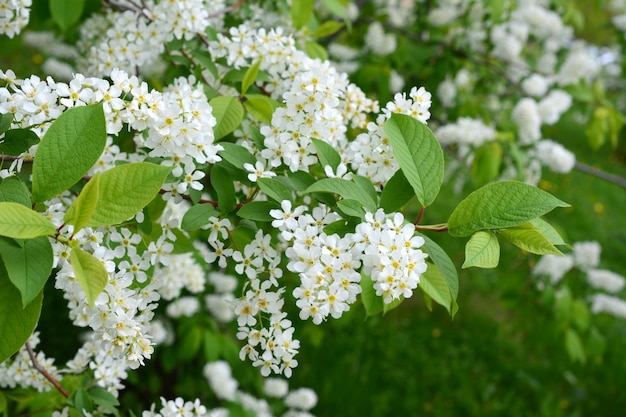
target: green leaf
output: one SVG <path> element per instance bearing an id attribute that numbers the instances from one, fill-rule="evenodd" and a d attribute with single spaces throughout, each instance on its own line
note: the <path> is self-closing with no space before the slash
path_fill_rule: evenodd
<path id="1" fill-rule="evenodd" d="M 218 96 L 211 99 L 209 103 L 213 110 L 213 114 L 217 121 L 217 123 L 214 129 L 214 136 L 216 141 L 224 137 L 235 130 L 242 122 L 244 115 L 244 109 L 241 103 L 236 97 L 228 96 Z"/>
<path id="2" fill-rule="evenodd" d="M 73 268 L 75 277 L 81 286 L 86 296 L 89 305 L 93 307 L 96 299 L 105 287 L 108 280 L 108 274 L 102 262 L 90 254 L 77 247 L 71 249 L 70 258 L 70 262 Z"/>
<path id="3" fill-rule="evenodd" d="M 0 154 L 14 156 L 18 156 L 30 149 L 30 147 L 40 142 L 39 137 L 32 130 L 26 129 L 12 129 L 7 131 L 6 131 L 3 140 L 0 144 Z"/>
<path id="4" fill-rule="evenodd" d="M 413 188 L 420 203 L 425 207 L 431 204 L 435 199 L 443 182 L 444 164 L 443 152 L 439 143 L 429 128 L 424 124 L 409 115 L 393 113 L 390 119 L 384 123 L 384 129 L 390 140 L 396 158 L 406 178 Z"/>
<path id="5" fill-rule="evenodd" d="M 203 49 L 196 49 L 191 51 L 191 55 L 195 62 L 203 68 L 207 69 L 212 74 L 214 78 L 218 78 L 219 73 L 216 65 L 214 62 L 213 58 L 209 52 Z"/>
<path id="6" fill-rule="evenodd" d="M 259 150 L 265 149 L 264 142 L 264 137 L 261 133 L 259 128 L 253 125 L 249 125 L 248 128 L 250 135 L 256 146 Z M 271 123 L 267 123 L 265 124 L 269 124 Z"/>
<path id="7" fill-rule="evenodd" d="M 346 219 L 341 219 L 333 222 L 329 224 L 323 228 L 323 232 L 328 235 L 337 234 L 341 236 L 345 236 L 348 233 L 354 232 L 355 228 L 358 224 L 351 218 Z"/>
<path id="8" fill-rule="evenodd" d="M 365 212 L 362 207 L 361 203 L 356 200 L 350 199 L 344 199 L 337 202 L 337 207 L 344 213 L 349 216 L 356 217 L 363 220 L 365 216 Z"/>
<path id="9" fill-rule="evenodd" d="M 581 332 L 585 332 L 589 328 L 590 320 L 590 313 L 586 303 L 580 299 L 576 299 L 572 304 L 572 312 L 571 321 Z"/>
<path id="10" fill-rule="evenodd" d="M 399 169 L 390 179 L 384 187 L 380 199 L 379 206 L 387 213 L 389 213 L 397 211 L 415 196 L 414 191 L 401 169 Z"/>
<path id="11" fill-rule="evenodd" d="M 262 191 L 270 198 L 280 203 L 285 200 L 292 201 L 292 197 L 291 192 L 288 187 L 278 180 L 271 178 L 257 178 L 257 184 Z"/>
<path id="12" fill-rule="evenodd" d="M 0 236 L 4 236 L 21 239 L 28 239 L 41 236 L 54 235 L 56 232 L 56 227 L 45 217 L 25 206 L 15 202 L 0 202 Z"/>
<path id="13" fill-rule="evenodd" d="M 361 299 L 365 308 L 366 313 L 366 317 L 377 315 L 383 312 L 384 306 L 384 302 L 382 298 L 376 295 L 376 291 L 373 287 L 374 283 L 369 275 L 361 274 L 361 280 L 360 284 L 362 289 L 361 295 Z"/>
<path id="14" fill-rule="evenodd" d="M 242 81 L 241 94 L 242 96 L 246 94 L 247 91 L 250 87 L 256 80 L 261 62 L 262 59 L 257 60 L 246 72 Z"/>
<path id="15" fill-rule="evenodd" d="M 307 41 L 305 44 L 305 51 L 310 58 L 315 59 L 319 59 L 323 61 L 328 60 L 328 54 L 325 48 L 318 43 L 313 41 Z"/>
<path id="16" fill-rule="evenodd" d="M 365 208 L 371 212 L 376 212 L 376 203 L 367 192 L 353 182 L 344 179 L 334 178 L 324 178 L 310 185 L 303 193 L 322 192 L 326 192 L 338 194 L 346 199 L 351 199 L 359 201 Z"/>
<path id="17" fill-rule="evenodd" d="M 404 300 L 404 296 L 400 296 L 402 297 L 398 299 L 393 299 L 390 304 L 384 303 L 383 308 L 383 316 L 387 314 L 390 311 L 400 306 Z"/>
<path id="18" fill-rule="evenodd" d="M 428 255 L 430 260 L 435 264 L 446 280 L 450 289 L 452 296 L 456 300 L 458 296 L 459 286 L 458 274 L 455 265 L 445 251 L 435 242 L 427 236 L 420 233 L 415 233 L 423 238 L 425 242 L 423 248 Z"/>
<path id="19" fill-rule="evenodd" d="M 340 0 L 322 0 L 322 2 L 330 12 L 344 19 L 347 19 L 347 12 L 346 5 Z"/>
<path id="20" fill-rule="evenodd" d="M 99 197 L 100 173 L 96 173 L 87 183 L 77 198 L 73 202 L 68 209 L 64 217 L 64 223 L 74 225 L 74 229 L 73 234 L 75 234 L 87 224 L 89 223 L 99 201 Z"/>
<path id="21" fill-rule="evenodd" d="M 499 23 L 501 20 L 502 15 L 504 11 L 504 0 L 490 0 L 491 20 L 495 23 Z"/>
<path id="22" fill-rule="evenodd" d="M 309 173 L 304 171 L 296 171 L 294 172 L 288 171 L 287 176 L 294 189 L 301 192 L 305 190 L 310 186 L 315 183 L 316 179 Z"/>
<path id="23" fill-rule="evenodd" d="M 95 405 L 103 408 L 107 412 L 119 417 L 119 412 L 116 407 L 120 405 L 118 399 L 114 395 L 109 392 L 104 388 L 97 386 L 91 387 L 88 391 L 88 393 Z"/>
<path id="24" fill-rule="evenodd" d="M 62 31 L 66 31 L 78 22 L 84 9 L 85 0 L 49 0 L 49 6 L 51 15 L 54 21 L 58 24 Z"/>
<path id="25" fill-rule="evenodd" d="M 590 146 L 595 150 L 599 149 L 605 142 L 611 130 L 610 121 L 610 111 L 605 107 L 597 107 L 594 111 L 592 116 L 587 124 L 586 135 Z"/>
<path id="26" fill-rule="evenodd" d="M 541 216 L 557 207 L 568 207 L 569 205 L 546 192 L 540 189 L 521 182 L 509 181 L 503 181 L 487 185 L 471 193 L 455 208 L 448 221 L 449 233 L 453 236 L 468 236 L 479 230 L 492 229 L 499 229 L 516 226 Z"/>
<path id="27" fill-rule="evenodd" d="M 520 227 L 518 228 L 511 228 L 498 230 L 500 234 L 516 246 L 525 251 L 541 255 L 550 254 L 563 255 L 537 228 L 528 228 Z"/>
<path id="28" fill-rule="evenodd" d="M 559 233 L 554 227 L 544 220 L 539 218 L 530 220 L 530 223 L 544 236 L 548 239 L 548 241 L 554 245 L 560 245 L 569 246 L 563 239 Z"/>
<path id="29" fill-rule="evenodd" d="M 584 348 L 581 340 L 577 332 L 569 328 L 565 332 L 565 346 L 569 356 L 571 360 L 584 364 L 586 361 L 586 357 Z"/>
<path id="30" fill-rule="evenodd" d="M 4 133 L 8 130 L 10 129 L 11 123 L 12 123 L 14 119 L 14 115 L 11 113 L 3 113 L 5 114 L 0 114 L 0 135 Z M 0 148 L 2 146 L 1 142 L 0 144 Z M 0 153 L 5 153 L 1 151 L 0 151 Z"/>
<path id="31" fill-rule="evenodd" d="M 25 240 L 18 242 L 10 238 L 0 237 L 0 253 L 9 278 L 13 284 L 20 292 L 23 307 L 25 307 L 39 295 L 49 277 L 52 270 L 53 260 L 53 254 L 51 245 L 47 237 L 41 237 Z"/>
<path id="32" fill-rule="evenodd" d="M 341 162 L 341 157 L 337 151 L 328 143 L 320 139 L 312 138 L 313 146 L 314 144 L 321 165 L 322 167 L 329 166 L 335 171 L 337 167 Z"/>
<path id="33" fill-rule="evenodd" d="M 209 223 L 209 217 L 219 217 L 219 213 L 212 204 L 198 204 L 191 207 L 184 215 L 181 224 L 181 228 L 186 231 L 191 231 L 199 229 Z"/>
<path id="34" fill-rule="evenodd" d="M 609 138 L 613 149 L 617 148 L 621 130 L 624 125 L 624 118 L 617 108 L 610 106 L 609 109 L 609 116 L 608 120 L 609 130 Z"/>
<path id="35" fill-rule="evenodd" d="M 260 94 L 249 94 L 245 96 L 244 107 L 253 118 L 264 124 L 270 125 L 275 109 L 283 106 L 279 102 L 267 96 Z"/>
<path id="36" fill-rule="evenodd" d="M 275 219 L 269 214 L 269 210 L 276 209 L 280 209 L 280 205 L 273 201 L 254 201 L 245 204 L 237 211 L 237 215 L 242 218 L 254 221 L 260 221 L 269 222 Z"/>
<path id="37" fill-rule="evenodd" d="M 462 266 L 462 268 L 476 267 L 483 268 L 496 268 L 499 262 L 500 248 L 498 240 L 494 233 L 487 231 L 479 231 L 474 233 L 467 243 L 465 249 L 465 261 Z"/>
<path id="38" fill-rule="evenodd" d="M 77 410 L 82 413 L 84 410 L 89 413 L 93 412 L 94 403 L 89 394 L 83 387 L 79 387 L 73 392 L 68 399 L 68 403 L 72 406 Z"/>
<path id="39" fill-rule="evenodd" d="M 237 200 L 236 200 L 234 184 L 227 170 L 220 164 L 217 164 L 212 167 L 210 175 L 211 184 L 217 194 L 218 208 L 221 213 L 228 213 L 234 210 L 237 205 Z"/>
<path id="40" fill-rule="evenodd" d="M 151 202 L 158 193 L 172 168 L 145 162 L 137 162 L 117 166 L 99 175 L 98 188 L 97 194 L 92 190 L 87 194 L 83 214 L 88 213 L 92 203 L 90 199 L 97 195 L 97 202 L 88 221 L 80 220 L 87 227 L 109 226 L 121 223 L 133 216 Z"/>
<path id="41" fill-rule="evenodd" d="M 0 202 L 14 202 L 23 205 L 29 209 L 31 206 L 31 198 L 29 190 L 25 184 L 16 176 L 10 176 L 0 181 Z"/>
<path id="42" fill-rule="evenodd" d="M 21 295 L 18 289 L 13 285 L 9 279 L 3 264 L 0 263 L 0 364 L 19 350 L 32 334 L 39 320 L 42 306 L 43 294 L 42 290 L 35 299 L 24 308 L 22 305 Z"/>
<path id="43" fill-rule="evenodd" d="M 329 36 L 333 34 L 342 29 L 345 25 L 344 23 L 333 20 L 329 20 L 322 23 L 313 33 L 313 37 L 317 38 L 321 38 Z"/>
<path id="44" fill-rule="evenodd" d="M 429 263 L 427 269 L 420 277 L 419 288 L 433 300 L 444 307 L 450 314 L 453 318 L 458 310 L 458 306 L 445 279 L 436 265 Z"/>
<path id="45" fill-rule="evenodd" d="M 106 142 L 106 127 L 102 103 L 94 105 L 70 108 L 62 114 L 52 123 L 38 147 L 33 164 L 33 201 L 41 202 L 64 191 L 78 182 L 98 160 L 104 149 Z"/>
<path id="46" fill-rule="evenodd" d="M 291 2 L 291 17 L 293 24 L 296 29 L 299 29 L 306 25 L 309 22 L 313 15 L 313 10 L 314 0 L 300 0 Z"/>
<path id="47" fill-rule="evenodd" d="M 245 147 L 228 142 L 224 142 L 220 144 L 224 149 L 217 153 L 225 160 L 234 166 L 245 171 L 244 164 L 249 163 L 254 166 L 257 160 Z"/>
<path id="48" fill-rule="evenodd" d="M 476 150 L 470 172 L 472 177 L 477 185 L 481 186 L 490 182 L 499 177 L 503 154 L 502 146 L 497 142 L 491 141 L 485 143 Z"/>
<path id="49" fill-rule="evenodd" d="M 378 197 L 375 186 L 373 184 L 368 178 L 356 174 L 352 174 L 351 177 L 353 182 L 359 186 L 362 190 L 368 194 L 371 199 L 375 202 L 377 202 Z"/>

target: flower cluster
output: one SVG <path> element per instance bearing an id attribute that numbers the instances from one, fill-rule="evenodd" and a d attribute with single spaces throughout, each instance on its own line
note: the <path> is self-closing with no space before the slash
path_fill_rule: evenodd
<path id="1" fill-rule="evenodd" d="M 30 16 L 30 8 L 32 4 L 32 0 L 0 0 L 0 33 L 11 38 L 20 33 L 23 28 L 28 24 Z"/>
<path id="2" fill-rule="evenodd" d="M 217 13 L 213 15 L 209 12 L 225 10 L 225 2 L 221 0 L 158 1 L 144 1 L 139 9 L 135 2 L 124 0 L 117 5 L 124 9 L 120 11 L 111 10 L 105 14 L 95 14 L 81 26 L 81 41 L 79 45 L 80 56 L 84 58 L 78 62 L 80 70 L 90 74 L 103 76 L 109 74 L 115 67 L 132 73 L 137 67 L 152 67 L 158 64 L 160 55 L 164 52 L 166 43 L 175 39 L 190 39 L 205 31 L 206 26 L 221 27 L 223 14 Z"/>
<path id="3" fill-rule="evenodd" d="M 0 363 L 0 387 L 4 388 L 27 387 L 32 387 L 40 392 L 49 390 L 53 388 L 51 383 L 37 370 L 32 366 L 32 362 L 26 343 L 17 353 L 15 356 L 8 360 Z M 35 359 L 42 368 L 55 379 L 60 380 L 60 375 L 57 368 L 54 364 L 54 359 L 46 357 L 42 351 L 36 353 Z M 36 349 L 40 341 L 38 332 L 34 332 L 28 340 L 27 343 L 31 350 Z"/>
<path id="4" fill-rule="evenodd" d="M 223 148 L 215 143 L 212 127 L 217 123 L 201 87 L 195 86 L 195 79 L 178 78 L 166 91 L 149 90 L 147 83 L 139 81 L 137 77 L 118 70 L 113 70 L 110 75 L 112 81 L 76 74 L 69 83 L 55 82 L 50 76 L 44 81 L 35 75 L 22 81 L 17 79 L 11 70 L 0 73 L 0 80 L 4 80 L 9 87 L 0 87 L 0 114 L 10 113 L 14 115 L 13 126 L 18 127 L 38 126 L 33 130 L 42 138 L 50 123 L 68 108 L 102 102 L 107 122 L 107 134 L 114 135 L 120 133 L 124 124 L 135 130 L 143 133 L 135 136 L 136 154 L 123 153 L 109 138 L 109 145 L 93 169 L 92 173 L 105 170 L 114 166 L 116 162 L 125 158 L 130 162 L 152 157 L 162 158 L 164 165 L 174 165 L 173 175 L 178 179 L 165 187 L 171 192 L 167 195 L 179 198 L 191 189 L 203 189 L 199 181 L 205 174 L 197 169 L 197 164 L 214 163 L 221 159 L 216 153 Z M 18 169 L 23 161 L 32 159 L 38 145 L 34 145 L 17 159 L 10 170 Z"/>
<path id="5" fill-rule="evenodd" d="M 329 316 L 339 318 L 347 311 L 361 291 L 359 270 L 363 265 L 363 273 L 370 275 L 377 295 L 382 296 L 385 303 L 411 296 L 418 284 L 420 275 L 426 270 L 426 254 L 419 249 L 424 243 L 423 237 L 415 236 L 415 227 L 410 224 L 403 225 L 404 218 L 399 212 L 388 218 L 380 208 L 375 214 L 366 213 L 365 221 L 356 226 L 355 232 L 342 236 L 324 233 L 324 227 L 337 219 L 337 215 L 329 212 L 323 207 L 318 207 L 310 214 L 305 212 L 305 206 L 300 206 L 293 210 L 289 201 L 283 201 L 281 210 L 273 210 L 269 213 L 275 218 L 272 225 L 282 231 L 281 235 L 290 245 L 285 254 L 291 260 L 286 267 L 300 276 L 300 284 L 293 292 L 302 319 L 311 318 L 314 324 L 319 324 Z"/>
<path id="6" fill-rule="evenodd" d="M 215 57 L 225 57 L 230 67 L 241 68 L 260 61 L 260 69 L 267 72 L 270 80 L 264 86 L 263 90 L 284 103 L 284 107 L 277 108 L 272 115 L 271 125 L 261 126 L 265 148 L 256 152 L 256 156 L 264 166 L 277 167 L 283 163 L 293 171 L 307 168 L 316 162 L 315 151 L 311 139 L 316 138 L 322 139 L 340 149 L 347 147 L 346 123 L 351 122 L 356 126 L 362 126 L 365 122 L 365 113 L 377 110 L 377 104 L 366 97 L 358 87 L 349 83 L 345 74 L 340 73 L 328 63 L 309 58 L 305 53 L 296 49 L 293 37 L 284 34 L 282 29 L 267 30 L 263 29 L 253 30 L 245 25 L 230 29 L 230 36 L 217 35 L 218 39 L 209 45 L 209 49 Z"/>

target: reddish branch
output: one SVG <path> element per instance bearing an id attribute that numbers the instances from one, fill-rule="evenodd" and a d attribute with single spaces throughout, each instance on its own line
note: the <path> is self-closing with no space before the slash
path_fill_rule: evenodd
<path id="1" fill-rule="evenodd" d="M 25 346 L 28 352 L 28 354 L 32 362 L 34 368 L 48 380 L 64 397 L 69 398 L 69 394 L 53 376 L 48 373 L 46 369 L 42 367 L 37 360 L 31 346 L 30 346 L 29 342 L 26 342 Z"/>

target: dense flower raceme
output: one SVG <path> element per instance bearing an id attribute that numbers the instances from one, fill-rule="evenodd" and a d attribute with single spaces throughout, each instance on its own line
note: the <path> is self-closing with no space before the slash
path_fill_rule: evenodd
<path id="1" fill-rule="evenodd" d="M 159 221 L 163 234 L 147 244 L 130 228 L 83 229 L 74 235 L 71 226 L 63 226 L 63 216 L 75 197 L 68 192 L 46 202 L 46 214 L 64 235 L 71 236 L 87 251 L 103 262 L 109 274 L 109 281 L 93 307 L 89 307 L 68 261 L 71 247 L 54 242 L 57 289 L 63 290 L 74 325 L 91 329 L 90 336 L 66 369 L 74 373 L 91 368 L 97 383 L 115 394 L 121 389 L 128 369 L 138 367 L 153 354 L 154 344 L 167 338 L 153 316 L 160 300 L 171 301 L 166 311 L 172 317 L 195 314 L 201 307 L 195 298 L 180 297 L 183 290 L 193 294 L 202 292 L 207 282 L 206 271 L 189 256 L 172 254 L 176 230 L 187 205 L 180 197 L 191 189 L 201 190 L 203 172 L 197 167 L 220 160 L 211 129 L 215 122 L 210 105 L 193 78 L 180 78 L 162 92 L 149 90 L 146 83 L 119 70 L 112 70 L 109 81 L 77 74 L 66 84 L 34 77 L 18 81 L 9 69 L 0 76 L 7 86 L 0 89 L 0 112 L 14 114 L 13 126 L 35 126 L 36 134 L 43 136 L 51 122 L 68 108 L 103 102 L 109 136 L 105 151 L 91 173 L 106 171 L 119 160 L 139 161 L 148 157 L 161 158 L 164 165 L 173 165 L 176 182 L 164 184 L 168 206 Z M 388 302 L 410 296 L 426 266 L 420 238 L 413 238 L 414 226 L 402 226 L 403 218 L 398 214 L 389 219 L 381 212 L 366 215 L 367 222 L 358 227 L 354 236 L 325 235 L 320 228 L 338 217 L 321 207 L 313 211 L 313 217 L 295 216 L 301 222 L 310 221 L 315 244 L 311 249 L 323 252 L 322 263 L 304 270 L 290 263 L 289 270 L 300 274 L 303 283 L 294 293 L 303 318 L 311 317 L 318 324 L 328 316 L 340 317 L 361 291 L 359 267 L 373 276 L 375 292 Z M 232 262 L 236 272 L 247 279 L 242 298 L 236 299 L 229 290 L 206 295 L 207 308 L 222 322 L 235 318 L 219 306 L 233 308 L 239 327 L 238 337 L 246 341 L 240 357 L 249 357 L 265 376 L 273 371 L 289 376 L 297 364 L 298 340 L 294 339 L 294 328 L 282 310 L 284 288 L 277 283 L 283 272 L 278 266 L 282 255 L 262 231 L 240 252 L 227 247 L 228 231 L 233 228 L 228 219 L 213 218 L 209 226 L 208 247 L 200 248 L 207 261 L 223 267 Z M 279 159 L 261 149 L 251 176 L 266 177 L 275 174 L 264 169 L 285 164 L 291 170 L 308 168 L 314 161 L 311 137 L 325 137 L 342 150 L 345 163 L 353 164 L 344 123 L 364 124 L 366 112 L 378 109 L 376 105 L 326 63 L 308 58 L 292 46 L 293 59 L 280 72 L 296 72 L 272 88 L 282 94 L 286 107 L 276 111 L 265 141 L 266 149 L 271 149 L 272 141 L 280 140 L 284 150 L 294 146 L 295 153 L 283 152 Z M 380 155 L 382 146 L 391 162 L 391 150 L 380 126 L 393 111 L 411 114 L 425 122 L 429 116 L 430 94 L 414 87 L 409 96 L 399 95 L 385 108 L 376 125 L 368 128 L 381 143 L 370 148 L 371 155 Z M 136 153 L 122 152 L 114 140 L 125 124 L 135 133 Z M 2 176 L 17 174 L 37 150 L 35 145 L 18 158 Z M 272 50 L 286 52 L 293 41 L 276 31 L 270 31 L 276 40 Z M 381 163 L 388 171 L 375 182 L 383 184 L 398 166 Z M 297 255 L 301 243 L 296 240 L 288 249 L 287 257 Z M 266 315 L 268 326 L 259 329 L 256 314 Z M 365 161 L 373 159 L 360 149 L 360 156 Z M 297 230 L 285 228 L 284 237 Z M 140 224 L 143 220 L 140 213 L 135 220 Z M 350 259 L 358 251 L 358 260 Z M 3 385 L 17 383 L 9 379 Z M 15 361 L 3 366 L 15 366 Z M 250 35 L 261 36 L 263 31 Z"/>
<path id="2" fill-rule="evenodd" d="M 23 28 L 27 25 L 30 17 L 30 8 L 32 4 L 32 0 L 0 0 L 0 34 L 4 34 L 11 38 L 20 33 Z"/>

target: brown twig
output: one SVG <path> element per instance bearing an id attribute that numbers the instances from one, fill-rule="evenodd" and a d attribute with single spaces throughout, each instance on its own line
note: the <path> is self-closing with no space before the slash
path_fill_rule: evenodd
<path id="1" fill-rule="evenodd" d="M 41 366 L 37 360 L 31 346 L 30 346 L 29 342 L 26 342 L 25 346 L 34 368 L 48 380 L 65 398 L 69 398 L 69 394 L 53 376 L 48 373 L 46 369 Z"/>

